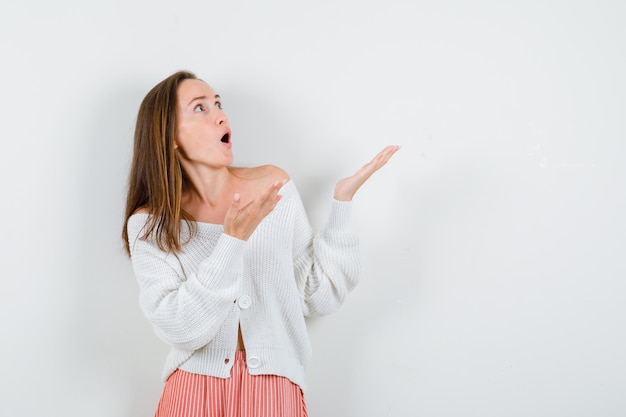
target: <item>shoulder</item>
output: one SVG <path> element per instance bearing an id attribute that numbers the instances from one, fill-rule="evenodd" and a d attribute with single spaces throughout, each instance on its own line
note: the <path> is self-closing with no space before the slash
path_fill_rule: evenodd
<path id="1" fill-rule="evenodd" d="M 133 212 L 133 215 L 138 214 L 146 214 L 146 215 L 150 214 L 150 212 L 148 208 L 144 207 L 141 207 L 139 208 Z"/>
<path id="2" fill-rule="evenodd" d="M 142 206 L 138 208 L 127 218 L 126 222 L 126 226 L 128 231 L 134 231 L 152 229 L 157 222 L 157 217 L 154 216 L 154 212 L 150 208 Z"/>
<path id="3" fill-rule="evenodd" d="M 262 173 L 269 176 L 270 175 L 274 175 L 287 180 L 289 179 L 289 176 L 287 172 L 282 168 L 274 165 L 268 165 L 263 165 L 255 168 L 257 169 Z"/>
<path id="4" fill-rule="evenodd" d="M 148 208 L 140 207 L 131 214 L 128 218 L 126 222 L 126 227 L 129 232 L 132 231 L 136 232 L 145 228 L 149 222 L 151 218 L 151 212 Z"/>
<path id="5" fill-rule="evenodd" d="M 251 168 L 238 168 L 231 171 L 233 175 L 239 178 L 241 187 L 241 192 L 251 195 L 256 195 L 264 191 L 271 183 L 283 181 L 285 184 L 280 192 L 284 198 L 292 194 L 295 189 L 293 182 L 287 172 L 283 169 L 274 165 L 264 165 Z"/>

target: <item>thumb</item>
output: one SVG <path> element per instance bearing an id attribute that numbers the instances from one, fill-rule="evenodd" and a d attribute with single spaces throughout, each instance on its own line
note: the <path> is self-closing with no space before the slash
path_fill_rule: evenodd
<path id="1" fill-rule="evenodd" d="M 241 197 L 239 193 L 235 193 L 232 200 L 231 204 L 226 214 L 226 218 L 234 218 L 238 212 L 241 201 Z"/>
<path id="2" fill-rule="evenodd" d="M 239 193 L 235 193 L 233 196 L 233 197 L 229 211 L 235 211 L 235 212 L 239 210 L 239 207 L 241 203 L 241 197 Z"/>

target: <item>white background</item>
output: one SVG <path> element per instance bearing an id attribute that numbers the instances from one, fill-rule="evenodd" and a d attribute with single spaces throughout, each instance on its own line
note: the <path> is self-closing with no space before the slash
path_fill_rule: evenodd
<path id="1" fill-rule="evenodd" d="M 481 416 L 626 416 L 626 222 L 625 170 L 626 135 L 626 3 L 615 0 L 573 1 L 286 1 L 18 1 L 2 0 L 0 8 L 1 81 L 0 330 L 0 416 L 151 416 L 163 387 L 159 378 L 167 349 L 156 337 L 138 309 L 137 287 L 120 238 L 134 123 L 140 101 L 152 86 L 180 68 L 195 71 L 221 94 L 232 124 L 236 165 L 276 164 L 286 169 L 299 185 L 313 225 L 318 229 L 327 212 L 334 182 L 355 170 L 387 144 L 401 144 L 404 148 L 355 198 L 354 225 L 362 239 L 366 270 L 362 282 L 339 313 L 309 322 L 314 348 L 307 399 L 311 416 Z"/>

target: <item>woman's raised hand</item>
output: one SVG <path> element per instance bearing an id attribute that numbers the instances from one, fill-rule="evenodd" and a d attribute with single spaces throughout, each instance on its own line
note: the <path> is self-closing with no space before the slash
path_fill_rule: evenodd
<path id="1" fill-rule="evenodd" d="M 252 234 L 261 221 L 274 209 L 281 197 L 278 193 L 286 181 L 276 181 L 271 184 L 260 194 L 244 206 L 241 206 L 241 197 L 237 192 L 233 197 L 232 203 L 225 216 L 224 223 L 224 232 L 227 234 L 242 240 L 247 240 Z"/>
<path id="2" fill-rule="evenodd" d="M 388 146 L 380 152 L 368 163 L 363 166 L 352 176 L 342 179 L 336 184 L 334 198 L 340 201 L 350 201 L 358 189 L 369 179 L 371 175 L 386 164 L 389 160 L 400 148 L 400 146 Z"/>

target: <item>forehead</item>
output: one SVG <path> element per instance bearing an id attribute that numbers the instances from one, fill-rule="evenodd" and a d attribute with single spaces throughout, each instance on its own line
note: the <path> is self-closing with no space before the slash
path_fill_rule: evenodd
<path id="1" fill-rule="evenodd" d="M 205 82 L 200 80 L 194 79 L 186 79 L 179 84 L 177 93 L 178 97 L 178 101 L 182 104 L 188 104 L 192 100 L 196 98 L 203 97 L 212 98 L 216 96 L 216 94 L 212 88 Z"/>

